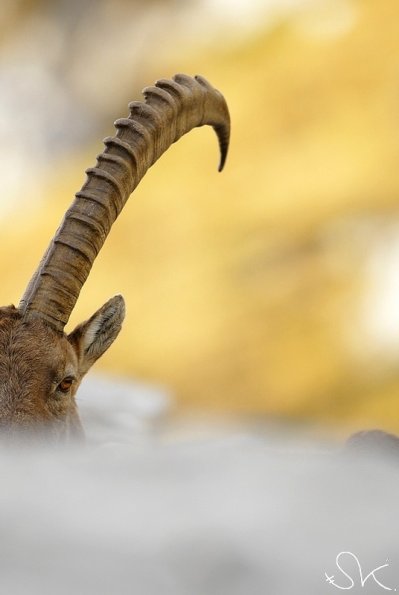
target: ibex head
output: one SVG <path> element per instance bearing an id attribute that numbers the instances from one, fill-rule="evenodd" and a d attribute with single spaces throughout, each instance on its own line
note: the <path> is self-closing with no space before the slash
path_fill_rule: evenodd
<path id="1" fill-rule="evenodd" d="M 69 334 L 65 334 L 64 329 L 93 263 L 105 240 L 113 223 L 129 197 L 148 169 L 173 143 L 196 126 L 211 125 L 217 134 L 221 153 L 219 171 L 223 168 L 229 143 L 230 125 L 228 109 L 224 97 L 200 76 L 193 78 L 177 74 L 172 80 L 160 80 L 152 87 L 144 88 L 145 102 L 131 102 L 129 118 L 116 120 L 117 135 L 104 139 L 106 149 L 97 158 L 96 166 L 87 170 L 87 180 L 71 205 L 30 282 L 17 308 L 11 307 L 0 308 L 0 424 L 3 435 L 13 435 L 21 429 L 52 436 L 57 440 L 83 435 L 75 400 L 75 394 L 81 380 L 92 365 L 110 346 L 120 331 L 125 312 L 124 301 L 121 296 L 113 297 L 90 318 Z"/>

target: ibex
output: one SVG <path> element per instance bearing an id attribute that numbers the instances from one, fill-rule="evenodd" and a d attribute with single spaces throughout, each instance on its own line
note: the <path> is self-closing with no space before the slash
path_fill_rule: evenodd
<path id="1" fill-rule="evenodd" d="M 69 334 L 63 332 L 94 261 L 123 206 L 150 166 L 181 136 L 198 126 L 211 125 L 217 134 L 221 154 L 219 172 L 223 168 L 227 154 L 230 132 L 230 117 L 224 97 L 201 76 L 192 77 L 178 74 L 171 80 L 161 80 L 143 90 L 144 102 L 135 101 L 129 104 L 130 116 L 115 121 L 116 135 L 105 139 L 106 148 L 97 158 L 97 165 L 86 170 L 87 179 L 73 201 L 31 280 L 17 308 L 13 306 L 0 308 L 0 423 L 3 435 L 14 436 L 21 429 L 61 441 L 84 436 L 75 399 L 76 391 L 82 378 L 98 358 L 107 350 L 119 333 L 125 314 L 124 299 L 120 296 L 115 296 Z"/>

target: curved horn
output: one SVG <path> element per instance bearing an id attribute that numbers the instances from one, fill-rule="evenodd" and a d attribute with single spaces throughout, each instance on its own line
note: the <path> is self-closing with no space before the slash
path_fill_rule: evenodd
<path id="1" fill-rule="evenodd" d="M 170 145 L 195 127 L 209 124 L 213 127 L 218 137 L 221 155 L 219 167 L 220 172 L 225 162 L 229 143 L 230 121 L 227 105 L 222 95 L 200 76 L 193 78 L 181 74 L 173 76 L 173 80 L 161 80 L 143 90 L 145 102 L 133 102 L 129 104 L 130 116 L 116 121 L 117 135 L 103 140 L 107 148 L 97 158 L 97 165 L 86 170 L 87 180 L 71 205 L 30 282 L 19 304 L 19 309 L 26 317 L 39 316 L 45 320 L 55 329 L 62 332 L 77 301 L 80 291 L 90 272 L 92 265 L 108 234 L 113 223 L 121 211 L 127 200 L 150 166 L 168 149 Z"/>

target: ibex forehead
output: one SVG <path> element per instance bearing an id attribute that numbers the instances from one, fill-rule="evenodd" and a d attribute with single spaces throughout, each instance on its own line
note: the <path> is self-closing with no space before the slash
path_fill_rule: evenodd
<path id="1" fill-rule="evenodd" d="M 50 375 L 55 376 L 67 366 L 71 368 L 71 374 L 77 367 L 77 355 L 64 334 L 54 330 L 39 317 L 26 320 L 19 310 L 11 306 L 4 308 L 0 308 L 0 377 L 7 371 L 3 369 L 4 361 L 11 361 L 16 367 L 23 368 L 24 364 L 31 363 L 34 367 L 26 371 L 32 375 L 45 371 Z"/>

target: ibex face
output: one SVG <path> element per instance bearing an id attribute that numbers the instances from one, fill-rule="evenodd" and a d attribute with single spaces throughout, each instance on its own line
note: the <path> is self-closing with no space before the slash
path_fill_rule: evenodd
<path id="1" fill-rule="evenodd" d="M 20 437 L 20 430 L 24 429 L 29 436 L 39 433 L 44 438 L 52 438 L 58 441 L 66 439 L 83 437 L 83 432 L 76 406 L 75 394 L 82 378 L 93 364 L 104 352 L 117 336 L 121 328 L 125 310 L 123 297 L 117 296 L 110 300 L 86 322 L 80 325 L 69 335 L 56 331 L 39 317 L 25 320 L 20 311 L 14 307 L 0 308 L 0 427 L 5 437 Z"/>
<path id="2" fill-rule="evenodd" d="M 229 143 L 230 123 L 228 109 L 223 96 L 201 77 L 192 78 L 185 75 L 177 75 L 171 80 L 160 80 L 154 86 L 144 89 L 145 102 L 132 102 L 129 106 L 131 116 L 116 121 L 117 135 L 105 139 L 106 150 L 97 157 L 97 165 L 87 170 L 87 180 L 71 205 L 30 282 L 18 307 L 0 308 L 0 425 L 3 436 L 15 435 L 20 429 L 53 437 L 57 440 L 83 435 L 75 401 L 75 393 L 83 376 L 112 343 L 120 331 L 125 311 L 123 298 L 119 296 L 112 298 L 89 319 L 68 335 L 63 332 L 93 263 L 107 236 L 113 223 L 129 197 L 148 169 L 175 141 L 195 127 L 208 124 L 213 127 L 218 137 L 221 154 L 219 171 L 223 168 Z"/>

